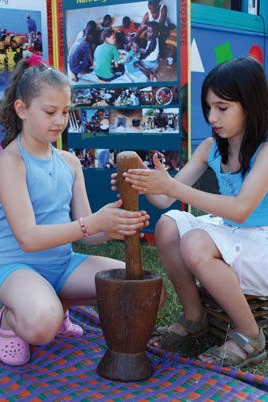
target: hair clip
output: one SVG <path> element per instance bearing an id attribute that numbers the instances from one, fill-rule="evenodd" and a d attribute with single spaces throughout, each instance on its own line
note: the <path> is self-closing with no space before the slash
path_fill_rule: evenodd
<path id="1" fill-rule="evenodd" d="M 45 62 L 41 57 L 41 56 L 38 55 L 33 53 L 30 57 L 26 59 L 26 62 L 29 66 L 30 67 L 41 65 L 46 63 Z"/>

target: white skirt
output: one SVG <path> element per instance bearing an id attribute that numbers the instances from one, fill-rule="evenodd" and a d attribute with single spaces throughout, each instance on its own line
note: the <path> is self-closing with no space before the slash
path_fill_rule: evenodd
<path id="1" fill-rule="evenodd" d="M 193 229 L 201 229 L 207 232 L 214 242 L 221 254 L 224 261 L 231 266 L 238 278 L 241 288 L 246 295 L 268 296 L 268 226 L 250 227 L 235 227 L 224 224 L 221 218 L 206 215 L 198 217 L 195 217 L 190 213 L 177 210 L 171 210 L 164 214 L 175 220 L 180 236 Z"/>

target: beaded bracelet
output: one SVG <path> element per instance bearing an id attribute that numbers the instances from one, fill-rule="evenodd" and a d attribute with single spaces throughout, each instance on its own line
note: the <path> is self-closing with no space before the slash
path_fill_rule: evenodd
<path id="1" fill-rule="evenodd" d="M 90 235 L 86 228 L 83 217 L 80 217 L 79 220 L 79 222 L 81 230 L 83 233 L 85 237 L 89 237 Z"/>

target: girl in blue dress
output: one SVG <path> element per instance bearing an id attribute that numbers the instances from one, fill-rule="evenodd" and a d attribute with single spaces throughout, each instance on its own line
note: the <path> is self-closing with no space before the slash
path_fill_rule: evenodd
<path id="1" fill-rule="evenodd" d="M 38 57 L 33 55 L 29 58 L 19 61 L 12 75 L 0 105 L 0 123 L 6 134 L 4 148 L 0 156 L 0 299 L 3 306 L 0 311 L 0 362 L 10 365 L 22 365 L 30 360 L 30 344 L 39 345 L 48 343 L 55 337 L 81 337 L 83 332 L 82 328 L 70 322 L 68 314 L 68 299 L 85 298 L 94 305 L 96 301 L 95 274 L 103 270 L 125 267 L 123 262 L 100 256 L 92 256 L 75 253 L 72 248 L 72 242 L 83 241 L 87 244 L 97 244 L 112 239 L 122 239 L 147 225 L 148 217 L 145 211 L 132 212 L 122 209 L 122 200 L 106 205 L 92 214 L 87 196 L 81 164 L 76 156 L 66 151 L 56 149 L 52 144 L 57 141 L 67 125 L 71 101 L 70 97 L 71 93 L 68 78 L 61 72 L 47 65 Z"/>

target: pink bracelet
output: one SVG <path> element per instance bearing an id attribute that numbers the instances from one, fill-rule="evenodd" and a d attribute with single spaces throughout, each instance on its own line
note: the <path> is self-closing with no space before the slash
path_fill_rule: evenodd
<path id="1" fill-rule="evenodd" d="M 83 217 L 80 217 L 79 220 L 79 222 L 81 230 L 83 233 L 85 237 L 89 237 L 90 235 L 86 228 Z"/>

